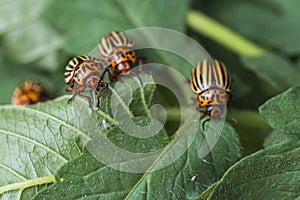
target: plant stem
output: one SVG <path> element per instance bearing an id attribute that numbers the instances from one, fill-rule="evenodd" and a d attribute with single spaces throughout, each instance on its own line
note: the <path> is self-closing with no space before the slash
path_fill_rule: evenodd
<path id="1" fill-rule="evenodd" d="M 41 177 L 24 181 L 18 182 L 11 184 L 10 184 L 0 187 L 0 194 L 2 194 L 2 193 L 14 190 L 23 189 L 30 187 L 31 187 L 39 185 L 51 183 L 55 182 L 55 177 L 53 176 L 44 176 L 46 177 Z"/>
<path id="2" fill-rule="evenodd" d="M 233 115 L 236 119 L 238 124 L 245 127 L 250 128 L 264 129 L 268 129 L 269 127 L 257 111 L 247 110 L 232 110 Z M 252 120 L 249 120 L 250 119 Z"/>
<path id="3" fill-rule="evenodd" d="M 109 88 L 118 100 L 121 105 L 128 115 L 131 119 L 135 117 L 134 116 L 132 112 L 130 111 L 128 107 L 118 93 L 110 86 L 109 87 Z"/>
<path id="4" fill-rule="evenodd" d="M 144 87 L 146 87 L 141 83 L 140 87 L 141 97 L 142 103 L 145 111 L 147 115 L 147 117 L 150 117 L 150 111 L 148 107 L 148 105 L 145 99 Z M 139 83 L 139 80 L 136 81 Z M 136 79 L 138 79 L 137 77 Z"/>
<path id="5" fill-rule="evenodd" d="M 118 122 L 112 118 L 107 114 L 104 112 L 100 110 L 96 111 L 104 118 L 108 120 L 108 121 L 114 125 L 118 125 Z"/>
<path id="6" fill-rule="evenodd" d="M 166 107 L 167 115 L 169 120 L 178 121 L 182 120 L 181 119 L 181 109 L 176 107 L 168 107 L 167 109 Z"/>
<path id="7" fill-rule="evenodd" d="M 190 10 L 187 15 L 187 23 L 191 28 L 200 33 L 218 42 L 238 54 L 251 57 L 260 56 L 266 51 L 261 47 L 257 45 L 223 25 L 211 18 L 202 13 L 192 10 Z"/>

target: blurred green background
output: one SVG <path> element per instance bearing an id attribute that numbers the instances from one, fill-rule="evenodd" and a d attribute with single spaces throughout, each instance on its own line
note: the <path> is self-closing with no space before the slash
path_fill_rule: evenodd
<path id="1" fill-rule="evenodd" d="M 299 85 L 300 56 L 300 28 L 299 24 L 300 14 L 300 1 L 290 0 L 255 0 L 249 1 L 237 0 L 223 1 L 213 0 L 209 1 L 173 0 L 160 1 L 156 0 L 112 0 L 92 0 L 88 1 L 76 0 L 46 0 L 42 1 L 30 0 L 0 0 L 0 15 L 0 104 L 9 104 L 13 90 L 21 82 L 27 79 L 36 80 L 43 84 L 51 94 L 53 98 L 65 94 L 66 87 L 63 76 L 64 68 L 69 59 L 74 56 L 89 53 L 98 43 L 101 37 L 114 30 L 125 31 L 132 28 L 153 26 L 173 29 L 187 34 L 195 39 L 209 52 L 212 57 L 222 60 L 228 67 L 233 77 L 233 99 L 231 104 L 232 115 L 236 117 L 239 122 L 235 126 L 240 136 L 247 154 L 262 148 L 263 140 L 270 130 L 257 113 L 257 108 L 266 100 L 292 86 Z M 212 26 L 200 26 L 206 22 L 204 18 L 196 18 L 191 14 L 191 10 L 201 13 L 230 29 L 263 50 L 262 52 L 254 56 L 246 55 L 247 47 L 232 38 L 227 37 Z M 234 49 L 215 38 L 237 45 L 239 49 Z M 195 21 L 200 27 L 194 25 L 191 20 Z M 214 33 L 214 37 L 209 33 Z"/>

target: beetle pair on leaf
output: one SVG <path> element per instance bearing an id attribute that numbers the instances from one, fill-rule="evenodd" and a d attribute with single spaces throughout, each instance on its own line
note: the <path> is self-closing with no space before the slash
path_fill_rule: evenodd
<path id="1" fill-rule="evenodd" d="M 101 88 L 102 90 L 97 96 L 97 105 L 99 108 L 99 100 L 105 93 L 107 91 L 108 85 L 104 80 L 104 75 L 108 73 L 110 81 L 116 81 L 119 77 L 127 74 L 131 70 L 131 66 L 139 61 L 141 62 L 133 49 L 135 45 L 131 38 L 123 33 L 119 32 L 112 32 L 105 37 L 101 39 L 101 42 L 98 46 L 98 50 L 100 55 L 100 59 L 90 56 L 78 56 L 69 61 L 66 67 L 65 76 L 65 82 L 71 86 L 65 90 L 68 92 L 73 92 L 74 94 L 69 101 L 73 101 L 76 95 L 78 95 L 88 100 L 90 108 L 92 108 L 92 104 L 91 93 L 89 96 L 82 94 L 87 88 L 92 90 L 89 92 L 99 92 Z"/>

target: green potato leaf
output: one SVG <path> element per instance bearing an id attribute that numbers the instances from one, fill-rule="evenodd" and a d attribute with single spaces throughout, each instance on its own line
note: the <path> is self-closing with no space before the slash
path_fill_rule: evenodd
<path id="1" fill-rule="evenodd" d="M 93 0 L 88 3 L 77 0 L 73 1 L 73 0 L 62 1 L 54 0 L 47 8 L 44 14 L 45 19 L 64 33 L 66 44 L 66 48 L 72 53 L 78 54 L 87 53 L 97 45 L 102 37 L 110 32 L 115 30 L 122 31 L 134 28 L 143 27 L 149 27 L 154 26 L 174 29 L 180 31 L 184 31 L 184 27 L 185 15 L 189 4 L 189 0 L 181 1 L 179 0 L 162 2 L 157 0 L 153 1 L 144 1 L 130 0 L 126 1 L 118 0 L 107 1 L 103 0 Z M 176 13 L 176 15 L 171 16 L 167 13 Z"/>
<path id="2" fill-rule="evenodd" d="M 17 61 L 21 63 L 29 63 L 37 60 L 43 57 L 45 57 L 51 53 L 56 51 L 62 47 L 62 41 L 58 34 L 53 31 L 52 28 L 47 25 L 41 21 L 36 21 L 9 32 L 3 36 L 4 41 L 4 45 L 6 48 L 8 53 Z M 52 66 L 52 71 L 57 67 L 57 63 L 56 66 Z"/>
<path id="3" fill-rule="evenodd" d="M 286 143 L 296 141 L 300 139 L 298 135 L 288 135 L 284 133 L 281 133 L 275 130 L 274 129 L 265 139 L 264 144 L 263 144 L 265 148 L 270 147 L 274 145 L 283 145 L 281 144 Z"/>
<path id="4" fill-rule="evenodd" d="M 16 0 L 8 1 L 1 1 L 0 18 L 0 33 L 2 37 L 1 45 L 3 45 L 2 48 L 5 52 L 5 56 L 11 59 L 18 64 L 28 64 L 32 67 L 33 66 L 42 70 L 53 73 L 61 64 L 57 61 L 61 58 L 58 52 L 62 49 L 63 41 L 60 35 L 51 27 L 45 21 L 41 20 L 40 15 L 52 0 L 48 0 L 41 2 L 35 2 L 30 0 L 26 2 Z M 28 70 L 29 66 L 21 66 Z M 7 67 L 7 63 L 3 66 Z M 20 80 L 19 76 L 16 77 Z"/>
<path id="5" fill-rule="evenodd" d="M 51 176 L 63 165 L 81 154 L 82 149 L 78 143 L 78 130 L 72 125 L 73 117 L 71 106 L 67 106 L 67 97 L 62 97 L 50 102 L 27 107 L 8 105 L 4 105 L 0 107 L 0 144 L 1 148 L 0 155 L 0 199 L 28 199 L 44 187 L 36 186 L 48 180 L 51 182 Z M 35 187 L 7 192 L 10 188 L 21 184 L 25 188 L 29 186 L 33 182 Z"/>
<path id="6" fill-rule="evenodd" d="M 203 191 L 221 177 L 225 170 L 240 157 L 240 145 L 237 136 L 232 127 L 226 124 L 221 136 L 218 142 L 211 152 L 205 158 L 201 159 L 198 156 L 199 148 L 203 141 L 204 134 L 199 130 L 193 142 L 186 152 L 170 165 L 161 169 L 144 173 L 134 173 L 122 172 L 104 165 L 89 154 L 85 154 L 63 166 L 56 175 L 56 183 L 44 191 L 35 196 L 35 199 L 64 199 L 67 192 L 68 198 L 115 199 L 140 199 L 144 198 L 151 199 L 194 199 Z M 107 135 L 117 144 L 132 151 L 138 147 L 130 145 L 126 139 L 126 135 L 120 131 L 114 131 Z M 153 142 L 143 141 L 137 144 L 139 149 L 141 144 L 145 150 L 153 149 Z M 164 154 L 171 150 L 167 145 Z M 124 138 L 117 141 L 115 138 Z M 158 159 L 164 155 L 159 155 Z"/>
<path id="7" fill-rule="evenodd" d="M 242 56 L 241 59 L 244 67 L 252 71 L 260 78 L 271 84 L 272 86 L 281 91 L 300 84 L 299 77 L 298 79 L 299 70 L 290 62 L 285 58 L 270 52 L 265 52 L 260 56 L 252 57 L 248 57 Z"/>
<path id="8" fill-rule="evenodd" d="M 260 114 L 269 125 L 276 130 L 280 132 L 288 134 L 299 135 L 300 113 L 298 112 L 300 108 L 299 104 L 300 92 L 300 87 L 293 87 L 282 93 L 272 98 L 263 104 L 259 109 Z"/>
<path id="9" fill-rule="evenodd" d="M 53 1 L 46 10 L 43 17 L 47 22 L 58 30 L 63 36 L 65 44 L 65 50 L 75 55 L 88 54 L 99 57 L 97 47 L 102 37 L 113 31 L 126 31 L 136 44 L 137 51 L 137 55 L 146 58 L 146 63 L 161 63 L 172 67 L 182 73 L 186 77 L 190 76 L 192 66 L 204 58 L 209 59 L 208 53 L 195 41 L 183 34 L 185 31 L 185 19 L 190 0 L 179 1 L 181 0 L 167 1 L 149 0 L 145 1 L 131 0 L 125 1 L 119 0 L 105 1 L 91 0 L 88 4 L 78 0 L 74 1 L 66 0 L 68 1 Z M 169 13 L 177 13 L 174 15 L 169 15 Z"/>
<path id="10" fill-rule="evenodd" d="M 300 178 L 300 142 L 298 141 L 288 142 L 282 145 L 271 146 L 271 147 L 248 156 L 238 162 L 227 171 L 223 177 L 217 184 L 210 195 L 208 199 L 251 199 L 297 199 L 300 195 L 300 184 L 299 186 Z"/>
<path id="11" fill-rule="evenodd" d="M 5 33 L 9 31 L 17 28 L 21 26 L 38 18 L 44 9 L 48 4 L 51 0 L 49 0 L 41 1 L 37 2 L 33 0 L 26 1 L 10 0 L 2 0 L 0 4 L 1 4 L 0 9 L 0 34 Z"/>
<path id="12" fill-rule="evenodd" d="M 160 122 L 156 122 L 152 128 L 154 135 L 145 138 L 131 135 L 136 133 L 139 127 L 133 125 L 131 129 L 124 130 L 124 123 L 116 120 L 115 113 L 124 110 L 118 115 L 128 115 L 138 125 L 144 128 L 140 134 L 147 132 L 147 125 L 151 124 L 154 119 L 147 117 L 148 104 L 151 100 L 154 89 L 152 79 L 146 73 L 145 77 L 141 76 L 143 87 L 134 92 L 135 83 L 140 83 L 136 77 L 127 80 L 123 80 L 121 84 L 116 83 L 105 97 L 101 98 L 102 109 L 98 112 L 103 118 L 87 114 L 91 111 L 86 107 L 77 106 L 75 112 L 77 117 L 78 129 L 85 133 L 89 140 L 83 140 L 88 152 L 64 165 L 55 175 L 56 181 L 53 185 L 36 195 L 34 199 L 65 199 L 66 190 L 70 199 L 78 198 L 105 199 L 137 199 L 145 197 L 152 199 L 162 198 L 166 199 L 175 198 L 195 198 L 208 187 L 217 181 L 229 167 L 241 157 L 241 149 L 237 134 L 229 124 L 225 124 L 221 135 L 217 143 L 209 154 L 202 158 L 199 157 L 199 151 L 206 135 L 201 130 L 202 123 L 197 119 L 186 122 L 171 139 L 163 128 L 154 133 L 154 128 L 161 128 Z M 129 94 L 133 95 L 127 101 L 123 100 Z M 143 95 L 148 96 L 149 99 L 143 98 Z M 130 156 L 121 157 L 125 153 Z M 167 165 L 163 164 L 171 158 Z M 142 114 L 147 116 L 134 116 Z M 109 145 L 111 141 L 113 148 Z M 190 133 L 195 133 L 194 137 Z M 107 126 L 104 124 L 112 124 Z"/>
<path id="13" fill-rule="evenodd" d="M 82 113 L 78 113 L 78 108 L 73 105 L 67 103 L 71 96 L 63 96 L 55 100 L 26 107 L 22 106 L 5 105 L 0 107 L 1 114 L 0 133 L 1 138 L 0 171 L 1 175 L 0 190 L 0 199 L 14 198 L 27 199 L 46 187 L 45 184 L 54 182 L 54 175 L 61 166 L 80 155 L 82 152 L 83 148 L 78 136 L 82 139 L 87 137 L 86 133 L 78 128 L 82 128 L 76 124 L 78 116 L 82 116 Z M 137 99 L 142 99 L 137 102 L 146 104 L 145 99 L 140 95 L 151 95 L 156 87 L 152 87 L 145 90 L 143 88 L 139 89 L 140 96 L 136 96 Z M 104 117 L 108 117 L 109 123 L 115 121 L 102 111 L 99 111 L 99 115 L 97 116 L 97 120 L 102 121 Z M 119 89 L 127 89 L 134 86 L 123 83 Z M 127 142 L 129 146 L 137 145 L 141 150 L 141 147 L 128 138 Z M 163 136 L 160 135 L 159 138 L 164 138 L 161 143 L 166 144 L 167 135 Z M 153 147 L 156 148 L 156 140 L 148 140 Z M 145 83 L 152 80 L 150 75 L 143 79 Z M 133 78 L 130 83 L 138 82 L 137 78 Z M 133 100 L 133 97 L 126 103 L 130 104 Z M 117 140 L 124 140 L 120 137 L 114 137 Z M 124 105 L 130 113 L 128 106 Z M 79 99 L 79 102 L 86 102 Z M 86 110 L 91 111 L 87 106 Z M 91 128 L 97 129 L 95 126 Z M 145 106 L 144 109 L 149 109 Z M 122 104 L 121 99 L 119 103 Z"/>

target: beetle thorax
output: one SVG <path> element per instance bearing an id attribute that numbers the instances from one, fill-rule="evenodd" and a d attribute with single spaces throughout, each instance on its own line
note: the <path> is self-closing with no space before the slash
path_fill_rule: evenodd
<path id="1" fill-rule="evenodd" d="M 127 72 L 131 69 L 131 65 L 137 61 L 136 55 L 135 52 L 130 50 L 131 49 L 120 48 L 116 48 L 112 53 L 110 57 L 108 57 L 107 62 L 110 64 L 113 71 L 115 70 L 119 72 Z"/>
<path id="2" fill-rule="evenodd" d="M 202 108 L 207 106 L 222 105 L 226 105 L 229 99 L 229 95 L 228 94 L 225 90 L 216 88 L 217 89 L 209 89 L 200 93 L 198 97 L 199 103 L 199 107 Z"/>

